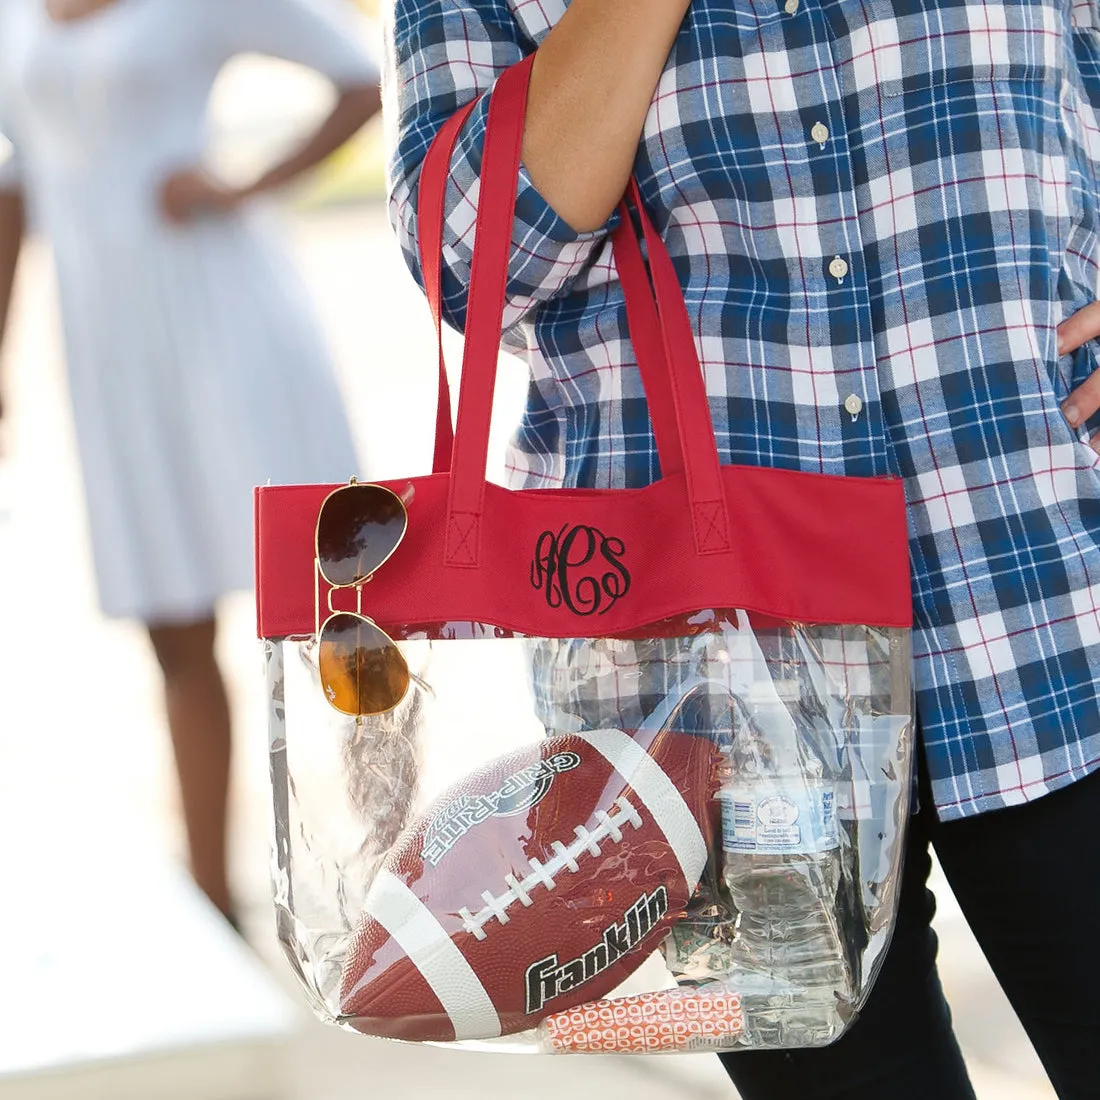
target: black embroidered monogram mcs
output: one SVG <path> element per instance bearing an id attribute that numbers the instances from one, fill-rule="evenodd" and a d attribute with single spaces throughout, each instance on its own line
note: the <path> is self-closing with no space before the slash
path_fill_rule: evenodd
<path id="1" fill-rule="evenodd" d="M 631 580 L 630 573 L 621 560 L 625 553 L 625 545 L 620 538 L 605 535 L 592 525 L 566 525 L 557 531 L 544 531 L 537 541 L 531 569 L 531 582 L 533 587 L 544 592 L 548 605 L 553 608 L 564 606 L 573 613 L 582 616 L 604 613 L 629 591 Z"/>

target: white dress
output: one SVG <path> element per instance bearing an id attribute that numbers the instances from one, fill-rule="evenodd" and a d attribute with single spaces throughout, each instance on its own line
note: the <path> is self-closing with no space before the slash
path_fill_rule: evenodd
<path id="1" fill-rule="evenodd" d="M 0 135 L 0 187 L 21 187 L 35 227 L 49 237 L 56 264 L 71 391 L 101 604 L 105 613 L 153 622 L 183 621 L 209 613 L 220 595 L 252 586 L 251 489 L 258 483 L 344 481 L 357 470 L 355 452 L 331 362 L 278 234 L 256 207 L 174 228 L 158 214 L 158 187 L 168 171 L 201 163 L 206 146 L 206 110 L 213 82 L 227 59 L 246 51 L 303 63 L 342 85 L 377 81 L 378 67 L 342 17 L 343 0 L 120 0 L 75 23 L 53 23 L 42 0 L 0 0 Z"/>

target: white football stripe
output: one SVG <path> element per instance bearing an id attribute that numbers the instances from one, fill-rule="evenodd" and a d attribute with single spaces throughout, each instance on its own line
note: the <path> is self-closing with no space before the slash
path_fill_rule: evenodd
<path id="1" fill-rule="evenodd" d="M 690 892 L 700 880 L 708 855 L 706 841 L 698 824 L 682 796 L 666 773 L 640 745 L 622 731 L 614 729 L 602 729 L 577 733 L 608 760 L 619 774 L 632 786 L 665 835 L 681 867 Z"/>
<path id="2" fill-rule="evenodd" d="M 461 952 L 426 906 L 391 872 L 381 869 L 371 884 L 364 910 L 382 925 L 415 964 L 451 1019 L 457 1040 L 499 1037 L 501 1033 L 500 1019 L 484 987 Z M 366 980 L 365 974 L 345 999 L 349 1001 Z"/>

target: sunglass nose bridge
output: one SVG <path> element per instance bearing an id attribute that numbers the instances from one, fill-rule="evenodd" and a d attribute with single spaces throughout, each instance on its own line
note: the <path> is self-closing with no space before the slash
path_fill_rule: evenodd
<path id="1" fill-rule="evenodd" d="M 363 615 L 362 609 L 363 587 L 372 581 L 374 576 L 373 572 L 352 585 L 333 585 L 328 583 L 319 561 L 315 558 L 314 562 L 315 576 L 314 582 L 315 610 L 315 633 L 319 633 L 320 627 L 321 598 L 320 593 L 321 587 L 325 587 L 324 605 L 330 615 L 338 612 L 343 609 L 335 607 L 333 603 L 334 594 L 354 587 L 356 598 L 356 614 Z"/>
<path id="2" fill-rule="evenodd" d="M 354 588 L 356 597 L 356 613 L 362 615 L 362 587 L 373 578 L 369 577 L 360 583 L 352 586 L 331 586 L 327 589 L 326 596 L 326 600 L 327 608 L 330 614 L 334 614 L 343 609 L 339 609 L 333 606 L 333 597 L 334 593 L 345 590 L 348 588 Z"/>

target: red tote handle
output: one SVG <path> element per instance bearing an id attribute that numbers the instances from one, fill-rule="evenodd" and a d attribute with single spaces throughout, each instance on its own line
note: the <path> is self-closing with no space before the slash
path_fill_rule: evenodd
<path id="1" fill-rule="evenodd" d="M 635 352 L 652 422 L 662 476 L 683 472 L 683 462 L 661 327 L 648 277 L 626 202 L 620 204 L 620 222 L 612 237 L 614 259 L 624 293 L 628 329 Z M 479 101 L 474 100 L 454 114 L 440 131 L 424 159 L 418 198 L 418 234 L 423 282 L 436 330 L 439 368 L 433 473 L 449 471 L 452 450 L 451 399 L 442 340 L 442 310 L 441 261 L 446 188 L 450 163 L 459 132 Z"/>
<path id="2" fill-rule="evenodd" d="M 458 418 L 452 458 L 445 556 L 449 565 L 477 566 L 480 556 L 480 521 L 483 510 L 487 451 L 519 169 L 531 56 L 502 74 L 492 92 L 482 166 L 477 228 L 471 275 Z M 634 341 L 650 407 L 664 475 L 685 470 L 696 548 L 699 553 L 723 552 L 729 548 L 729 529 L 718 454 L 699 362 L 684 302 L 668 252 L 647 217 L 635 189 L 633 194 L 646 238 L 659 310 L 657 317 L 628 217 L 615 235 L 615 255 L 631 321 L 642 326 Z M 434 227 L 425 239 L 426 220 L 420 222 L 424 274 L 435 317 L 439 316 L 439 270 L 427 255 L 439 256 L 442 232 L 442 200 L 455 136 L 470 111 L 469 105 L 459 118 L 450 120 L 435 142 L 442 151 L 421 169 L 421 215 Z M 441 411 L 437 416 L 437 461 L 440 447 Z M 647 339 L 655 327 L 661 334 L 661 343 Z M 445 389 L 441 380 L 441 410 Z"/>
<path id="3" fill-rule="evenodd" d="M 438 391 L 433 462 L 433 473 L 443 473 L 449 469 L 453 444 L 453 433 L 451 419 L 451 398 L 442 341 L 441 284 L 443 221 L 445 194 L 453 152 L 460 130 L 477 104 L 476 98 L 454 114 L 440 130 L 425 156 L 421 171 L 417 220 L 422 276 L 437 335 L 438 361 Z"/>
<path id="4" fill-rule="evenodd" d="M 650 267 L 673 392 L 673 405 L 684 451 L 689 498 L 692 506 L 696 548 L 699 553 L 722 552 L 730 547 L 730 530 L 720 464 L 704 379 L 682 290 L 668 251 L 646 214 L 636 180 L 632 176 L 628 190 L 638 208 L 648 251 Z"/>
<path id="5" fill-rule="evenodd" d="M 652 424 L 662 478 L 684 472 L 684 462 L 674 404 L 674 395 L 666 359 L 660 321 L 646 269 L 627 205 L 624 201 L 619 207 L 620 221 L 612 236 L 614 260 L 624 294 L 627 317 L 627 328 L 638 365 Z"/>

